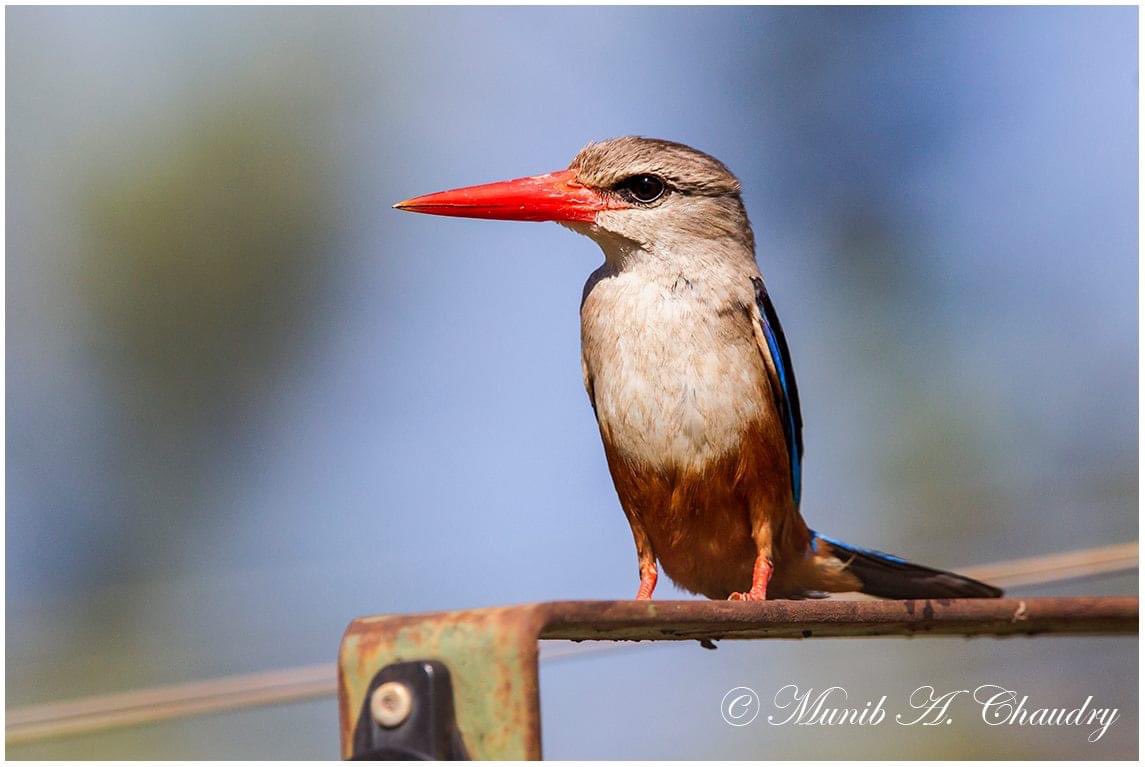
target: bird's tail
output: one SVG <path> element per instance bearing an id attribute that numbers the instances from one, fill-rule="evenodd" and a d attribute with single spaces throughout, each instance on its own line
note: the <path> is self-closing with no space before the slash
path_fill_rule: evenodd
<path id="1" fill-rule="evenodd" d="M 896 599 L 948 598 L 998 598 L 1004 593 L 1001 589 L 958 574 L 908 562 L 896 556 L 873 550 L 853 546 L 821 535 L 812 531 L 813 538 L 825 545 L 835 557 L 844 563 L 846 569 L 861 581 L 860 592 L 880 597 Z"/>

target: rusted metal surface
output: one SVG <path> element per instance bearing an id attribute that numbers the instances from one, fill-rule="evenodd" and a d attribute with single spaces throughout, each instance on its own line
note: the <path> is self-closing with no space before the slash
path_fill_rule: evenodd
<path id="1" fill-rule="evenodd" d="M 1134 597 L 1104 597 L 1100 598 L 1063 598 L 853 601 L 849 600 L 779 600 L 757 603 L 683 601 L 643 602 L 558 602 L 542 604 L 545 619 L 540 639 L 650 640 L 794 638 L 896 635 L 934 635 L 1091 634 L 1136 633 L 1138 602 Z"/>
<path id="2" fill-rule="evenodd" d="M 476 759 L 540 759 L 541 751 L 537 655 L 539 639 L 638 641 L 943 635 L 966 636 L 1135 634 L 1138 629 L 1138 601 L 1136 597 L 1060 598 L 874 601 L 819 600 L 740 603 L 705 601 L 567 601 L 434 614 L 371 617 L 354 620 L 346 631 L 339 659 L 339 699 L 343 758 L 349 756 L 352 732 L 370 680 L 384 665 L 401 660 L 434 659 L 444 662 L 453 674 L 457 721 L 470 754 Z"/>
<path id="3" fill-rule="evenodd" d="M 381 668 L 395 661 L 439 660 L 446 664 L 452 676 L 457 722 L 469 754 L 478 759 L 540 759 L 540 737 L 537 642 L 544 620 L 544 604 L 411 616 L 387 616 L 354 620 L 346 630 L 339 656 L 339 701 L 342 758 L 350 757 L 352 732 L 368 683 Z"/>

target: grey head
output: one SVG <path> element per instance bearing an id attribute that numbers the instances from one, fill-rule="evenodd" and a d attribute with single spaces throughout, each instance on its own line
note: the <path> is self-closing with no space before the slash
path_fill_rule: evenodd
<path id="1" fill-rule="evenodd" d="M 598 191 L 612 202 L 608 209 L 600 212 L 592 223 L 570 222 L 565 225 L 599 242 L 609 262 L 618 265 L 651 258 L 662 261 L 693 260 L 754 260 L 754 236 L 742 202 L 740 182 L 721 161 L 703 152 L 676 142 L 636 136 L 627 136 L 590 144 L 578 153 L 568 167 L 580 183 Z"/>

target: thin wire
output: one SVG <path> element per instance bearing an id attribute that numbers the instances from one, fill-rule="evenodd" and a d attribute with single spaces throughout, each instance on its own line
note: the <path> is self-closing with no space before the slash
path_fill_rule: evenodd
<path id="1" fill-rule="evenodd" d="M 1039 585 L 1084 579 L 1096 576 L 1136 570 L 1138 566 L 1138 542 L 1132 542 L 1009 561 L 963 568 L 959 572 L 973 578 L 1005 588 Z"/>
<path id="2" fill-rule="evenodd" d="M 284 704 L 331 696 L 337 693 L 335 664 L 325 663 L 75 699 L 21 707 L 6 711 L 6 745 L 53 739 L 83 733 L 245 708 Z M 963 574 L 1007 588 L 1065 582 L 1132 571 L 1138 568 L 1138 542 L 1131 542 L 959 569 Z M 553 641 L 541 644 L 540 657 L 543 662 L 636 646 L 631 643 L 577 643 Z"/>
<path id="3" fill-rule="evenodd" d="M 332 663 L 314 665 L 220 678 L 28 706 L 8 710 L 6 720 L 6 744 L 10 745 L 190 716 L 258 706 L 267 706 L 330 696 L 336 693 L 336 671 Z"/>

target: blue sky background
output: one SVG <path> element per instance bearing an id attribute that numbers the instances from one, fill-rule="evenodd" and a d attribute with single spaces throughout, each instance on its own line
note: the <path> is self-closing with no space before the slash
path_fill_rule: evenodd
<path id="1" fill-rule="evenodd" d="M 636 561 L 580 379 L 578 307 L 583 280 L 602 258 L 592 243 L 557 227 L 399 215 L 388 206 L 413 194 L 561 168 L 586 141 L 633 133 L 679 140 L 715 154 L 740 176 L 767 280 L 792 346 L 805 418 L 804 516 L 824 533 L 947 568 L 1136 539 L 1138 490 L 1137 25 L 1136 8 L 151 8 L 14 8 L 7 11 L 7 705 L 332 660 L 344 625 L 355 615 L 460 608 L 549 599 L 630 597 Z M 1137 641 L 1126 639 L 910 640 L 725 643 L 713 654 L 690 644 L 637 648 L 551 663 L 541 671 L 546 755 L 553 758 L 974 758 L 1136 758 Z M 1046 705 L 1076 705 L 1091 693 L 1123 709 L 1123 720 L 1097 745 L 1069 729 L 1020 734 L 983 726 L 968 708 L 948 730 L 728 728 L 717 716 L 720 697 L 738 683 L 770 692 L 791 681 L 901 698 L 920 684 L 1010 683 Z M 334 757 L 338 751 L 334 702 L 318 701 L 8 749 L 10 757 Z M 1128 577 L 1053 589 L 1053 593 L 1137 593 Z"/>

